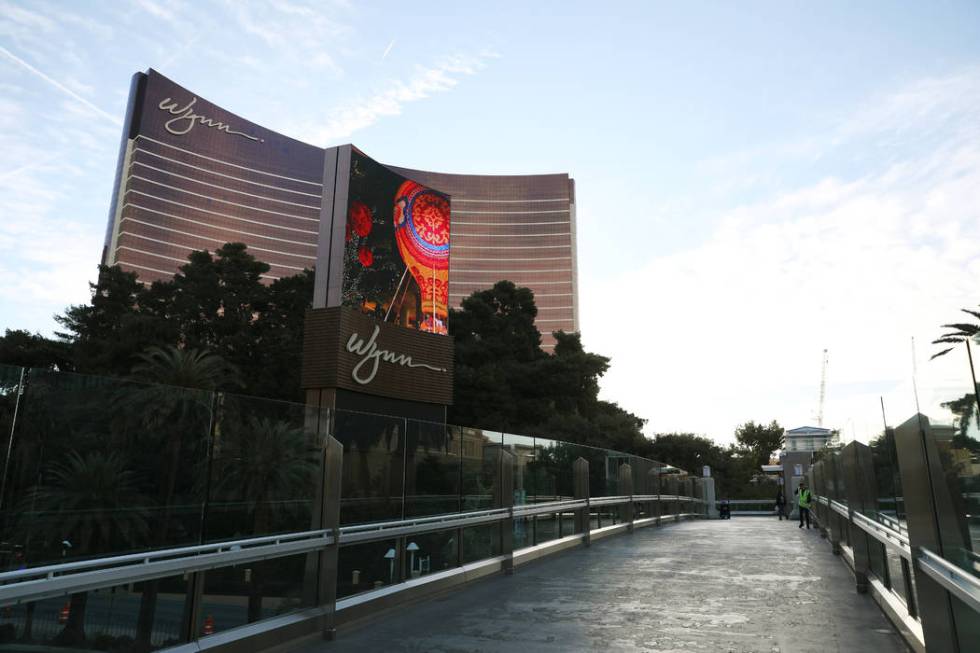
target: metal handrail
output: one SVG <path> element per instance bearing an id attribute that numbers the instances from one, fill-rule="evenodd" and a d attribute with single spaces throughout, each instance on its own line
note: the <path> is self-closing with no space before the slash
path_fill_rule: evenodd
<path id="1" fill-rule="evenodd" d="M 0 573 L 0 604 L 13 604 L 139 582 L 264 560 L 311 553 L 335 544 L 335 536 L 329 528 L 180 547 L 41 566 Z M 339 546 L 384 540 L 421 533 L 455 529 L 523 516 L 580 509 L 595 505 L 613 505 L 652 500 L 677 500 L 702 501 L 696 498 L 673 495 L 644 495 L 578 499 L 447 514 L 340 527 L 336 542 Z"/>
<path id="2" fill-rule="evenodd" d="M 919 548 L 916 563 L 922 571 L 930 576 L 976 612 L 980 613 L 980 580 L 934 552 L 926 548 Z"/>
<path id="3" fill-rule="evenodd" d="M 340 527 L 341 543 L 344 535 L 352 534 L 364 531 L 372 531 L 409 525 L 433 523 L 441 523 L 463 517 L 490 515 L 506 515 L 508 508 L 495 508 L 477 511 L 467 511 L 401 519 L 382 522 L 373 522 L 344 526 Z"/>
<path id="4" fill-rule="evenodd" d="M 218 554 L 250 549 L 258 546 L 316 539 L 325 539 L 327 544 L 333 543 L 329 530 L 324 529 L 217 542 L 201 545 L 186 546 L 93 559 L 88 559 L 42 566 L 25 568 L 0 573 L 0 586 L 16 581 L 43 576 L 49 578 L 65 574 L 100 568 L 113 568 L 137 562 L 142 565 L 177 557 L 199 556 L 203 554 Z"/>
<path id="5" fill-rule="evenodd" d="M 611 496 L 609 497 L 600 497 L 590 498 L 590 506 L 601 506 L 623 504 L 630 502 L 631 498 L 628 496 Z"/>
<path id="6" fill-rule="evenodd" d="M 411 535 L 455 529 L 492 522 L 500 521 L 509 517 L 512 513 L 509 507 L 489 510 L 447 514 L 422 518 L 402 520 L 398 522 L 385 522 L 377 524 L 366 524 L 349 527 L 341 527 L 339 542 L 341 546 L 351 544 L 373 542 Z"/>
<path id="7" fill-rule="evenodd" d="M 535 515 L 573 510 L 584 508 L 590 504 L 584 499 L 575 499 L 569 500 L 542 503 L 522 504 L 513 507 L 513 513 L 515 517 L 531 516 Z"/>
<path id="8" fill-rule="evenodd" d="M 44 567 L 17 571 L 34 571 L 35 575 L 25 580 L 16 580 L 0 587 L 0 604 L 13 604 L 139 582 L 264 560 L 314 552 L 333 544 L 333 537 L 326 530 L 301 533 L 295 538 L 275 537 L 265 538 L 268 542 L 260 545 L 244 547 L 239 545 L 247 540 L 220 543 L 220 550 L 217 546 L 209 553 L 196 553 L 174 556 L 174 549 L 150 552 L 134 560 L 132 555 L 111 557 L 93 561 L 78 561 L 75 573 L 67 573 L 66 567 L 73 564 L 48 566 L 49 573 L 39 576 Z M 92 564 L 82 567 L 81 562 L 102 563 L 104 568 L 93 568 Z M 50 567 L 61 567 L 59 575 L 51 571 Z M 126 558 L 127 562 L 120 563 L 119 558 Z M 299 540 L 300 535 L 310 536 Z M 7 572 L 9 577 L 17 572 Z"/>

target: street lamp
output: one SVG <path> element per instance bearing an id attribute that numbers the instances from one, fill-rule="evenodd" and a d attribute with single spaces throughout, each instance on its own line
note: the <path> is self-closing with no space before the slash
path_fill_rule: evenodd
<path id="1" fill-rule="evenodd" d="M 394 565 L 394 561 L 396 554 L 395 548 L 390 548 L 383 557 L 389 560 L 389 583 L 393 583 Z"/>
<path id="2" fill-rule="evenodd" d="M 410 555 L 410 575 L 414 576 L 415 568 L 414 560 L 415 558 L 415 552 L 419 551 L 420 547 L 414 542 L 410 542 L 406 548 Z"/>

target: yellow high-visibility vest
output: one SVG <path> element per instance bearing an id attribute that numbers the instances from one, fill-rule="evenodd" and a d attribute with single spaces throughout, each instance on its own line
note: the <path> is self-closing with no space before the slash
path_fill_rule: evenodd
<path id="1" fill-rule="evenodd" d="M 798 503 L 799 507 L 804 508 L 810 508 L 811 494 L 809 490 L 805 488 L 801 488 L 799 492 Z"/>

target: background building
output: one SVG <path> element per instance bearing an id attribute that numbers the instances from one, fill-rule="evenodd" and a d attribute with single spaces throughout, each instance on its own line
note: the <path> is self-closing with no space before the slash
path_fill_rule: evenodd
<path id="1" fill-rule="evenodd" d="M 121 147 L 102 261 L 135 271 L 144 282 L 171 277 L 192 250 L 213 250 L 228 242 L 244 242 L 255 257 L 270 265 L 268 282 L 315 266 L 319 251 L 331 246 L 321 240 L 319 224 L 337 211 L 346 211 L 347 193 L 334 192 L 332 153 L 263 128 L 202 99 L 152 70 L 134 75 Z M 504 278 L 533 289 L 539 308 L 538 324 L 546 347 L 553 347 L 552 330 L 578 330 L 574 195 L 574 181 L 567 175 L 492 176 L 441 174 L 388 166 L 391 170 L 451 196 L 451 239 L 453 244 L 449 273 L 449 302 L 455 306 L 469 294 Z"/>
<path id="2" fill-rule="evenodd" d="M 824 448 L 832 438 L 833 434 L 832 430 L 820 427 L 805 426 L 784 431 L 784 450 L 790 452 L 813 452 Z"/>
<path id="3" fill-rule="evenodd" d="M 578 331 L 578 308 L 575 225 L 575 181 L 565 174 L 514 176 L 464 175 L 429 172 L 404 168 L 392 168 L 401 174 L 452 196 L 452 255 L 450 261 L 450 301 L 454 306 L 473 292 L 492 286 L 497 281 L 505 279 L 533 290 L 539 312 L 536 323 L 543 336 L 543 346 L 549 350 L 554 345 L 553 331 Z"/>

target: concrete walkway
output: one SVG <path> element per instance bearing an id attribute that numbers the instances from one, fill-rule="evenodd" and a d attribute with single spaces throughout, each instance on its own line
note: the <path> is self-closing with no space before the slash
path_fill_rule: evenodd
<path id="1" fill-rule="evenodd" d="M 583 651 L 840 652 L 906 651 L 904 644 L 869 596 L 856 595 L 851 574 L 815 530 L 800 530 L 795 523 L 760 517 L 737 517 L 729 521 L 694 521 L 612 537 L 517 569 L 512 577 L 496 576 L 429 601 L 391 611 L 366 624 L 341 630 L 335 642 L 318 643 L 303 650 L 307 653 L 386 651 L 465 652 L 485 651 L 521 653 Z"/>

